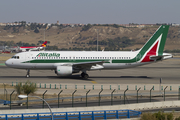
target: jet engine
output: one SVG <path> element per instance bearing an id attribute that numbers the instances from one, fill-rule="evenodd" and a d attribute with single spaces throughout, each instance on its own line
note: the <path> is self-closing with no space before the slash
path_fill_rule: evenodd
<path id="1" fill-rule="evenodd" d="M 57 66 L 55 73 L 60 76 L 67 76 L 72 74 L 73 70 L 72 71 L 72 66 Z"/>

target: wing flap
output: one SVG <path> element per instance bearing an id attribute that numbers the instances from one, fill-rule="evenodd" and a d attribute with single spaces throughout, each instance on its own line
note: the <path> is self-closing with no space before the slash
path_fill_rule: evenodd
<path id="1" fill-rule="evenodd" d="M 106 61 L 93 61 L 91 62 L 85 62 L 77 63 L 73 63 L 73 68 L 81 70 L 84 69 L 100 69 L 105 68 L 101 65 Z"/>

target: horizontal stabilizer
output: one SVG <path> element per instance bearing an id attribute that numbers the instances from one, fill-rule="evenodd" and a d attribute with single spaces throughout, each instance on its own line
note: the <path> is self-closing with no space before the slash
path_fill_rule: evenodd
<path id="1" fill-rule="evenodd" d="M 174 58 L 173 57 L 171 54 L 163 53 L 163 55 L 159 56 L 150 56 L 150 60 L 154 60 L 154 61 L 166 59 L 170 58 Z"/>
<path id="2" fill-rule="evenodd" d="M 154 60 L 154 61 L 163 59 L 164 56 L 150 56 L 150 60 Z"/>

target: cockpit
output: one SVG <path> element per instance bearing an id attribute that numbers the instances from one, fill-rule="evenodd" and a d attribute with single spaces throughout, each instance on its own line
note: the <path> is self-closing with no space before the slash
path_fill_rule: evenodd
<path id="1" fill-rule="evenodd" d="M 19 59 L 19 56 L 12 56 L 12 59 Z"/>

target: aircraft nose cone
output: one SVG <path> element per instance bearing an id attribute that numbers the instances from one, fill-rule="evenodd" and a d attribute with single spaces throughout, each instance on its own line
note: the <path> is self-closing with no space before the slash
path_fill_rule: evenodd
<path id="1" fill-rule="evenodd" d="M 5 63 L 6 66 L 9 66 L 10 64 L 10 60 L 7 60 Z"/>

